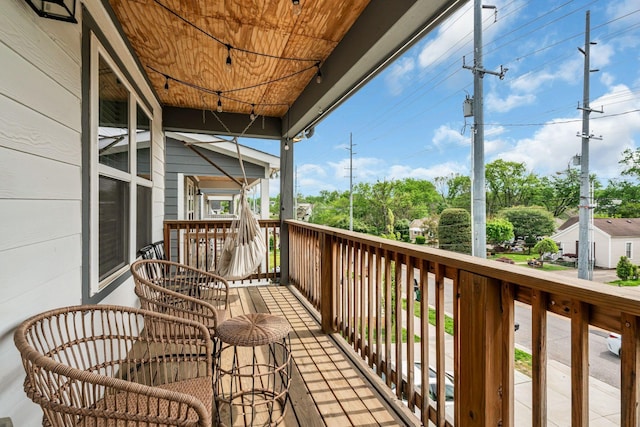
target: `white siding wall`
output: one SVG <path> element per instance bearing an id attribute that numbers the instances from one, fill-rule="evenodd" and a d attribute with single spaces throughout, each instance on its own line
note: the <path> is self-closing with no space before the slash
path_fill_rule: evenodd
<path id="1" fill-rule="evenodd" d="M 3 0 L 0 5 L 0 125 L 0 258 L 0 385 L 0 417 L 11 417 L 15 426 L 33 426 L 41 423 L 41 410 L 27 399 L 22 389 L 24 373 L 12 336 L 17 324 L 31 315 L 51 308 L 81 303 L 82 285 L 82 231 L 81 72 L 81 24 L 71 24 L 38 17 L 23 0 Z M 164 214 L 164 160 L 161 110 L 99 1 L 91 0 L 86 6 L 103 31 L 151 105 L 154 111 L 153 179 L 155 184 L 153 234 L 155 240 L 162 239 L 162 222 Z M 103 301 L 111 304 L 136 305 L 131 283 L 125 283 Z M 82 19 L 82 5 L 78 1 L 77 18 Z"/>

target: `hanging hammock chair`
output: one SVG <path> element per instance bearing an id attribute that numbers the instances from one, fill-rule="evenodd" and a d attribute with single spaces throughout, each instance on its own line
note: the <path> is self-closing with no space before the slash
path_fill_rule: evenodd
<path id="1" fill-rule="evenodd" d="M 238 137 L 234 137 L 233 142 L 235 143 L 240 166 L 244 181 L 241 183 L 216 165 L 213 165 L 241 186 L 240 198 L 238 206 L 239 216 L 233 220 L 215 264 L 214 272 L 228 280 L 241 280 L 255 272 L 265 259 L 266 247 L 264 236 L 257 219 L 252 212 L 247 199 L 247 179 L 239 144 Z M 227 131 L 232 133 L 215 112 L 211 111 L 214 116 Z M 240 138 L 253 123 L 258 116 L 254 116 L 240 135 Z M 202 156 L 198 151 L 191 147 L 195 152 Z"/>
<path id="2" fill-rule="evenodd" d="M 253 273 L 263 262 L 266 250 L 266 244 L 258 221 L 252 212 L 247 201 L 245 186 L 243 186 L 240 197 L 239 210 L 240 208 L 239 216 L 233 220 L 230 229 L 230 233 L 226 238 L 216 264 L 216 274 L 220 275 L 228 280 L 238 280 L 243 279 Z"/>

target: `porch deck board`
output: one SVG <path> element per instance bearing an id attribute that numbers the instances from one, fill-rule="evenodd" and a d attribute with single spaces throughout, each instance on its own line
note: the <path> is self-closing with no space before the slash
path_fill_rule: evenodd
<path id="1" fill-rule="evenodd" d="M 322 333 L 320 325 L 288 287 L 268 285 L 232 288 L 230 306 L 231 316 L 254 312 L 267 312 L 285 317 L 291 325 L 292 331 L 290 335 L 294 365 L 290 393 L 291 401 L 282 425 L 289 426 L 393 426 L 404 424 L 389 408 L 368 382 L 364 380 L 348 358 L 329 336 Z"/>

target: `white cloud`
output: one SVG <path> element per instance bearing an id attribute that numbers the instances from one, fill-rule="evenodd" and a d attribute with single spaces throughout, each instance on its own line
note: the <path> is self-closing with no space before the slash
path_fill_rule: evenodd
<path id="1" fill-rule="evenodd" d="M 471 4 L 458 10 L 441 25 L 437 29 L 434 36 L 423 46 L 418 56 L 418 63 L 422 69 L 436 66 L 456 56 L 460 58 L 472 49 L 473 35 L 473 5 Z M 518 13 L 509 13 L 510 11 L 519 9 L 523 1 L 512 1 L 507 5 L 505 0 L 498 0 L 491 3 L 498 9 L 497 20 L 494 20 L 494 11 L 490 9 L 483 9 L 482 13 L 484 25 L 483 40 L 484 44 L 488 44 L 498 37 L 508 25 L 518 17 Z"/>
<path id="2" fill-rule="evenodd" d="M 297 167 L 297 172 L 298 176 L 309 176 L 309 175 L 321 177 L 325 177 L 327 174 L 325 170 L 322 166 L 314 164 L 304 164 Z"/>
<path id="3" fill-rule="evenodd" d="M 603 68 L 610 64 L 611 64 L 611 59 L 615 53 L 615 49 L 613 45 L 606 43 L 599 43 L 590 47 L 590 64 L 591 68 Z"/>
<path id="4" fill-rule="evenodd" d="M 609 86 L 613 85 L 615 81 L 615 77 L 610 73 L 606 72 L 603 72 L 600 76 L 600 80 L 605 86 Z"/>
<path id="5" fill-rule="evenodd" d="M 388 72 L 385 77 L 387 85 L 392 95 L 400 95 L 402 92 L 406 84 L 411 81 L 411 73 L 415 68 L 415 60 L 411 57 L 404 57 L 395 61 L 393 65 L 390 67 Z"/>
<path id="6" fill-rule="evenodd" d="M 467 174 L 468 172 L 468 165 L 455 162 L 447 162 L 445 163 L 440 163 L 428 168 L 419 167 L 418 169 L 403 165 L 394 165 L 390 167 L 387 176 L 387 178 L 395 180 L 407 178 L 421 179 L 428 180 L 432 180 L 437 177 L 444 176 L 448 176 L 454 173 Z"/>
<path id="7" fill-rule="evenodd" d="M 536 96 L 532 94 L 527 94 L 521 95 L 513 94 L 509 95 L 505 98 L 499 98 L 495 92 L 490 92 L 485 99 L 485 104 L 488 111 L 492 111 L 501 113 L 508 112 L 515 108 L 533 104 L 536 100 Z"/>
<path id="8" fill-rule="evenodd" d="M 378 158 L 364 157 L 355 157 L 353 160 L 353 175 L 360 181 L 365 181 L 379 177 L 380 173 L 384 166 L 384 161 Z M 337 162 L 328 162 L 328 164 L 333 170 L 335 179 L 340 180 L 346 180 L 349 176 L 349 159 L 345 158 Z"/>
<path id="9" fill-rule="evenodd" d="M 620 173 L 619 159 L 622 151 L 626 148 L 635 148 L 640 142 L 635 140 L 640 131 L 640 111 L 640 100 L 629 88 L 623 85 L 611 87 L 610 93 L 592 101 L 590 105 L 596 108 L 604 107 L 604 114 L 591 113 L 590 130 L 593 135 L 598 136 L 602 135 L 603 140 L 591 139 L 589 147 L 590 170 L 597 171 L 598 178 L 602 180 L 618 177 Z M 574 155 L 581 153 L 581 139 L 575 135 L 582 129 L 581 112 L 576 112 L 575 116 L 556 119 L 539 129 L 532 137 L 519 140 L 499 150 L 491 150 L 492 156 L 487 156 L 487 163 L 499 158 L 509 161 L 525 162 L 528 168 L 534 170 L 539 174 L 547 174 L 566 169 L 568 163 Z"/>
<path id="10" fill-rule="evenodd" d="M 469 137 L 461 134 L 460 130 L 453 129 L 448 125 L 441 125 L 435 130 L 434 135 L 432 141 L 435 146 L 440 149 L 444 149 L 448 148 L 452 145 L 469 145 Z"/>

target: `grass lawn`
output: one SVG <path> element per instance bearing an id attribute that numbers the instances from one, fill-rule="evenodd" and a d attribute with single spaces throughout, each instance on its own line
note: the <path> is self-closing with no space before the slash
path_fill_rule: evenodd
<path id="1" fill-rule="evenodd" d="M 517 348 L 516 348 L 514 357 L 516 369 L 521 372 L 531 377 L 532 367 L 532 356 L 528 353 Z M 445 333 L 453 336 L 453 328 L 454 326 L 453 319 L 445 314 Z M 429 307 L 429 322 L 431 325 L 435 325 L 435 309 Z M 420 312 L 419 301 L 414 306 L 414 314 L 416 317 L 420 317 Z M 406 311 L 406 299 L 402 299 L 402 306 Z"/>
<path id="2" fill-rule="evenodd" d="M 489 257 L 489 259 L 508 258 L 512 260 L 517 264 L 521 264 L 528 268 L 534 268 L 527 265 L 527 261 L 531 260 L 533 258 L 537 258 L 536 254 L 510 253 L 498 253 Z M 554 264 L 547 262 L 545 262 L 541 268 L 536 268 L 545 271 L 556 271 L 569 269 L 569 267 L 562 266 Z"/>
<path id="3" fill-rule="evenodd" d="M 640 280 L 614 280 L 616 281 L 609 282 L 607 283 L 615 286 L 624 287 L 631 287 L 640 286 Z"/>

